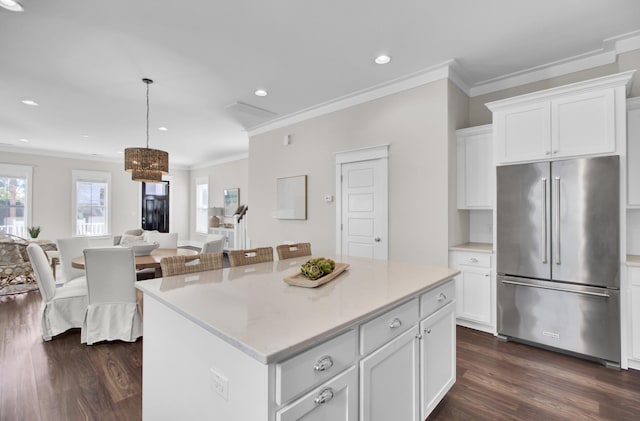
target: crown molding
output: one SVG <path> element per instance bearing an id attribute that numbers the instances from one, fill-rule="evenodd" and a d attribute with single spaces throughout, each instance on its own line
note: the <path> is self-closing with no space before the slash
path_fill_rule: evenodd
<path id="1" fill-rule="evenodd" d="M 199 169 L 206 168 L 231 162 L 240 161 L 238 160 L 248 159 L 248 153 L 244 153 L 242 154 L 234 155 L 216 160 L 210 161 L 205 162 L 190 166 L 188 170 L 195 170 Z"/>
<path id="2" fill-rule="evenodd" d="M 249 137 L 261 134 L 316 117 L 347 108 L 363 103 L 423 85 L 438 80 L 449 78 L 451 74 L 451 65 L 455 60 L 448 60 L 448 61 L 431 67 L 418 72 L 358 91 L 335 99 L 268 122 L 249 129 L 248 133 Z M 460 80 L 460 84 L 466 85 Z"/>
<path id="3" fill-rule="evenodd" d="M 640 48 L 640 31 L 636 31 L 603 40 L 602 48 L 596 50 L 553 62 L 476 83 L 471 87 L 469 96 L 473 97 L 519 86 L 592 68 L 615 62 L 619 54 Z"/>
<path id="4" fill-rule="evenodd" d="M 26 148 L 4 144 L 0 144 L 0 151 L 4 152 L 28 155 L 32 155 L 50 157 L 88 161 L 107 162 L 109 163 L 122 164 L 124 158 L 120 157 L 111 157 L 95 155 L 56 151 L 48 150 L 44 149 Z M 181 165 L 170 165 L 170 170 L 189 170 L 189 167 Z"/>

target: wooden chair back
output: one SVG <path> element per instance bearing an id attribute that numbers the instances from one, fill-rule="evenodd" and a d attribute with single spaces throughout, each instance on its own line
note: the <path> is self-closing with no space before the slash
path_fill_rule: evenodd
<path id="1" fill-rule="evenodd" d="M 276 248 L 278 255 L 279 260 L 311 255 L 311 247 L 310 243 L 299 243 L 297 244 L 288 244 L 278 245 Z"/>
<path id="2" fill-rule="evenodd" d="M 222 269 L 223 267 L 223 253 L 202 253 L 197 260 L 192 260 L 187 264 L 185 256 L 181 255 L 167 257 L 163 257 L 160 262 L 163 277 L 168 276 L 180 275 L 211 270 Z"/>
<path id="3" fill-rule="evenodd" d="M 273 247 L 263 247 L 251 249 L 229 251 L 230 267 L 240 266 L 258 263 L 269 262 L 273 261 Z"/>

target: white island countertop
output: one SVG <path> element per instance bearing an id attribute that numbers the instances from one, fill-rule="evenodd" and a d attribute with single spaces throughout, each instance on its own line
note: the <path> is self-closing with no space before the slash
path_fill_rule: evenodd
<path id="1" fill-rule="evenodd" d="M 289 286 L 282 279 L 297 273 L 301 264 L 311 257 L 306 257 L 142 281 L 135 286 L 146 295 L 155 299 L 264 364 L 280 361 L 308 347 L 321 342 L 376 313 L 380 312 L 432 288 L 460 272 L 449 268 L 406 263 L 355 258 L 327 256 L 351 266 L 334 280 L 316 288 Z"/>

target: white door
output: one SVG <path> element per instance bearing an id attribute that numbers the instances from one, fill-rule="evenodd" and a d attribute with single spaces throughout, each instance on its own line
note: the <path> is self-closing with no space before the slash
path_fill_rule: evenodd
<path id="1" fill-rule="evenodd" d="M 387 260 L 388 255 L 388 236 L 387 169 L 387 159 L 375 159 L 371 160 L 341 164 L 341 251 L 343 255 L 381 259 Z"/>

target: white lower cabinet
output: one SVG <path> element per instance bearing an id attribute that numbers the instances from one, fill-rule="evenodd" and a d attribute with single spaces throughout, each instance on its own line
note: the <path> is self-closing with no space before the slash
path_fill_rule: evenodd
<path id="1" fill-rule="evenodd" d="M 421 336 L 420 357 L 420 387 L 421 391 L 420 398 L 420 420 L 424 420 L 433 410 L 455 382 L 456 378 L 456 330 L 455 303 L 451 303 L 421 322 L 420 327 Z"/>
<path id="2" fill-rule="evenodd" d="M 637 362 L 633 365 L 637 365 L 640 369 L 640 267 L 628 267 L 628 275 L 630 291 L 630 303 L 631 325 L 631 348 L 630 357 Z"/>
<path id="3" fill-rule="evenodd" d="M 451 279 L 434 288 L 363 322 L 357 327 L 275 365 L 275 421 L 311 420 L 408 421 L 423 421 L 433 410 L 455 382 L 456 365 L 455 330 L 455 281 Z"/>
<path id="4" fill-rule="evenodd" d="M 360 361 L 360 381 L 361 385 L 360 398 L 360 419 L 370 421 L 404 420 L 409 421 L 417 420 L 418 376 L 418 355 L 419 343 L 416 339 L 418 335 L 418 327 L 415 326 Z"/>
<path id="5" fill-rule="evenodd" d="M 449 251 L 449 263 L 450 267 L 460 270 L 460 274 L 455 277 L 457 306 L 456 313 L 458 324 L 491 333 L 495 332 L 495 318 L 494 314 L 495 298 L 494 278 L 492 272 L 492 254 L 472 251 Z"/>
<path id="6" fill-rule="evenodd" d="M 449 281 L 433 290 L 423 294 L 420 299 L 420 322 L 364 357 L 360 363 L 360 421 L 422 421 L 428 416 L 455 382 L 456 365 L 455 332 L 455 305 L 453 281 Z M 383 319 L 391 321 L 390 326 L 398 319 L 385 314 Z M 406 310 L 408 303 L 402 306 Z"/>
<path id="7" fill-rule="evenodd" d="M 299 399 L 279 410 L 276 415 L 276 421 L 293 421 L 303 419 L 307 421 L 324 421 L 328 420 L 343 421 L 356 421 L 358 417 L 358 404 L 357 400 L 358 380 L 357 369 L 353 367 L 346 371 Z"/>

